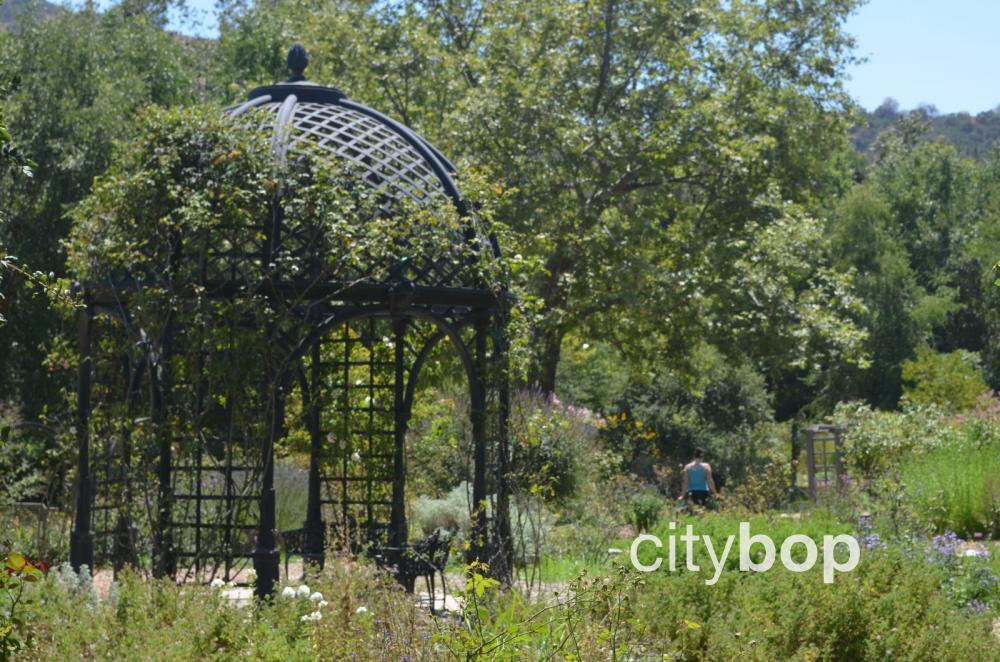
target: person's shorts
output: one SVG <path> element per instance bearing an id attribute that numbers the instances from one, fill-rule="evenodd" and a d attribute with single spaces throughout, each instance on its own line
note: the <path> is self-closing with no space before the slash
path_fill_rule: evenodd
<path id="1" fill-rule="evenodd" d="M 707 503 L 710 493 L 708 490 L 689 490 L 687 494 L 689 500 L 696 505 L 703 506 Z"/>

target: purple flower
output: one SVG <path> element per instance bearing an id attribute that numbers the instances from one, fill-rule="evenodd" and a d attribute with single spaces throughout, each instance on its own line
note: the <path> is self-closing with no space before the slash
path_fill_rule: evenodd
<path id="1" fill-rule="evenodd" d="M 858 526 L 861 531 L 870 531 L 873 527 L 872 516 L 868 514 L 864 514 L 859 517 L 858 522 Z"/>
<path id="2" fill-rule="evenodd" d="M 945 533 L 933 537 L 931 543 L 931 547 L 927 555 L 928 560 L 935 562 L 944 562 L 954 558 L 957 547 L 962 541 L 954 532 L 946 531 Z"/>
<path id="3" fill-rule="evenodd" d="M 884 547 L 887 545 L 881 540 L 879 533 L 872 533 L 864 536 L 862 539 L 862 544 L 865 549 L 874 549 Z"/>
<path id="4" fill-rule="evenodd" d="M 976 613 L 981 613 L 989 607 L 985 603 L 977 599 L 974 599 L 967 602 L 967 607 L 971 612 Z"/>

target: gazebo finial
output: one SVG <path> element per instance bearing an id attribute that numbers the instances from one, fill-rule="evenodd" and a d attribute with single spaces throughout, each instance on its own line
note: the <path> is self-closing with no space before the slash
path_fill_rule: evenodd
<path id="1" fill-rule="evenodd" d="M 295 43 L 290 49 L 287 58 L 287 63 L 292 74 L 289 82 L 296 82 L 306 80 L 303 73 L 309 62 L 308 55 L 303 45 L 299 43 Z"/>

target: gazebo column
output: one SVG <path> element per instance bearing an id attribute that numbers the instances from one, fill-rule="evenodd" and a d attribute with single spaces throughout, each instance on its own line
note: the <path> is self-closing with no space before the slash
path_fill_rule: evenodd
<path id="1" fill-rule="evenodd" d="M 510 489 L 508 476 L 510 455 L 509 442 L 509 424 L 510 402 L 508 345 L 505 338 L 494 348 L 497 355 L 495 359 L 499 369 L 499 406 L 497 426 L 498 439 L 496 441 L 498 457 L 496 465 L 497 499 L 494 527 L 497 547 L 497 556 L 500 566 L 493 569 L 493 576 L 509 581 L 512 575 L 513 559 L 513 538 L 511 530 L 509 512 Z"/>
<path id="2" fill-rule="evenodd" d="M 486 503 L 487 498 L 486 477 L 486 442 L 484 377 L 487 346 L 487 326 L 489 317 L 487 311 L 477 311 L 475 321 L 475 353 L 474 357 L 475 379 L 470 385 L 471 397 L 471 414 L 472 434 L 474 447 L 473 452 L 474 465 L 472 498 L 473 516 L 473 534 L 468 556 L 469 561 L 485 561 L 488 557 L 488 537 Z"/>
<path id="3" fill-rule="evenodd" d="M 276 537 L 276 500 L 274 486 L 274 446 L 282 434 L 284 419 L 284 379 L 278 379 L 273 388 L 271 398 L 271 409 L 272 415 L 267 436 L 263 443 L 262 453 L 263 471 L 260 501 L 260 515 L 256 546 L 252 554 L 256 576 L 256 596 L 262 598 L 271 595 L 278 580 L 279 570 L 279 554 Z"/>
<path id="4" fill-rule="evenodd" d="M 168 424 L 164 399 L 164 387 L 169 378 L 169 359 L 172 345 L 173 323 L 173 313 L 169 313 L 161 351 L 155 359 L 150 347 L 150 378 L 152 385 L 152 415 L 155 433 L 159 443 L 157 524 L 154 545 L 154 561 L 153 574 L 157 577 L 173 577 L 176 573 L 176 563 L 177 559 L 172 528 L 174 494 L 172 479 L 172 434 Z"/>
<path id="5" fill-rule="evenodd" d="M 311 439 L 307 510 L 304 527 L 306 532 L 305 548 L 303 555 L 305 561 L 323 566 L 325 559 L 325 524 L 322 519 L 320 458 L 322 450 L 321 408 L 319 399 L 321 371 L 321 345 L 318 339 L 312 346 L 310 383 L 308 387 L 307 422 Z"/>
<path id="6" fill-rule="evenodd" d="M 76 433 L 78 449 L 77 485 L 74 523 L 70 541 L 70 560 L 75 571 L 79 571 L 82 565 L 86 565 L 93 570 L 93 531 L 91 530 L 92 484 L 89 455 L 89 417 L 90 413 L 92 364 L 91 351 L 91 340 L 93 309 L 88 304 L 78 315 L 78 341 L 79 367 L 76 420 Z"/>
<path id="7" fill-rule="evenodd" d="M 394 433 L 393 484 L 390 520 L 390 545 L 401 546 L 407 544 L 408 534 L 405 504 L 406 471 L 405 452 L 405 440 L 409 417 L 405 394 L 406 387 L 405 378 L 405 336 L 408 324 L 406 319 L 393 320 L 395 361 L 394 396 Z"/>

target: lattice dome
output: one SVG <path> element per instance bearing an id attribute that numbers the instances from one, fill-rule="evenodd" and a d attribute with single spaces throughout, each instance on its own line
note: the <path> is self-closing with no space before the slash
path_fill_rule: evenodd
<path id="1" fill-rule="evenodd" d="M 272 144 L 276 158 L 284 159 L 308 144 L 319 157 L 351 165 L 367 185 L 384 195 L 389 210 L 394 202 L 409 201 L 422 205 L 439 204 L 449 200 L 463 216 L 467 225 L 464 241 L 476 240 L 489 258 L 499 256 L 499 249 L 494 239 L 464 201 L 451 175 L 455 170 L 453 164 L 428 142 L 404 125 L 371 108 L 350 99 L 340 90 L 307 81 L 302 74 L 308 60 L 301 46 L 296 45 L 289 54 L 288 62 L 294 76 L 287 82 L 256 88 L 250 92 L 246 102 L 226 110 L 229 115 L 237 117 L 256 109 L 265 111 L 266 125 L 273 133 Z M 405 277 L 420 284 L 434 286 L 477 286 L 466 278 L 461 270 L 430 263 L 411 265 Z"/>
<path id="2" fill-rule="evenodd" d="M 359 103 L 350 100 L 338 89 L 320 86 L 307 81 L 297 81 L 258 88 L 252 91 L 247 102 L 230 110 L 231 115 L 238 116 L 252 108 L 266 109 L 272 116 L 275 154 L 282 158 L 305 140 L 319 147 L 320 151 L 336 159 L 346 159 L 358 167 L 369 185 L 397 199 L 406 197 L 421 203 L 437 196 L 448 196 L 461 208 L 461 198 L 449 173 L 454 170 L 452 164 L 424 140 L 403 125 Z"/>

